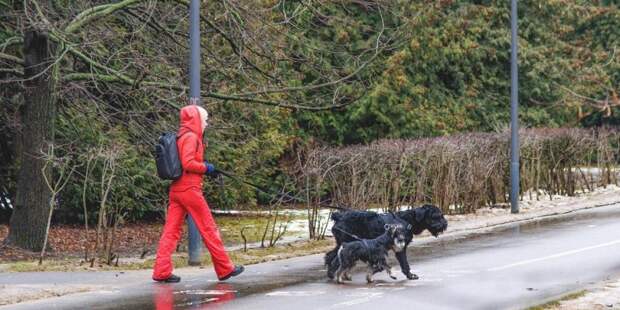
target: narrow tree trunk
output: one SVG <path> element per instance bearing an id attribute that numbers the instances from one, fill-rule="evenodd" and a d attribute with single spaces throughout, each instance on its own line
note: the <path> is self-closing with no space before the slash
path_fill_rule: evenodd
<path id="1" fill-rule="evenodd" d="M 53 141 L 55 103 L 53 94 L 54 84 L 52 65 L 53 46 L 46 34 L 35 30 L 25 32 L 24 43 L 24 76 L 26 80 L 24 84 L 24 105 L 21 112 L 22 124 L 19 141 L 21 153 L 19 157 L 20 165 L 18 176 L 15 206 L 10 222 L 9 234 L 5 242 L 19 247 L 35 251 L 40 251 L 44 242 L 50 195 L 50 191 L 46 184 L 41 171 L 44 165 L 41 150 L 47 150 L 47 144 Z"/>

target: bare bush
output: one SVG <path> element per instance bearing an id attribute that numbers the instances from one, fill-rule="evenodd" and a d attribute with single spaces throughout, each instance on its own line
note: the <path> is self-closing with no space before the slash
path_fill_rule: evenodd
<path id="1" fill-rule="evenodd" d="M 72 163 L 72 159 L 70 155 L 63 157 L 57 157 L 54 150 L 55 146 L 51 143 L 48 147 L 48 151 L 44 155 L 45 164 L 41 172 L 44 178 L 45 182 L 49 189 L 51 194 L 49 201 L 49 210 L 45 232 L 44 240 L 39 259 L 38 264 L 41 265 L 43 261 L 46 251 L 53 212 L 58 203 L 57 197 L 67 184 L 78 165 Z M 55 169 L 57 173 L 57 177 L 48 177 L 54 174 L 52 170 L 49 174 L 46 170 L 50 170 Z"/>
<path id="2" fill-rule="evenodd" d="M 330 201 L 341 203 L 356 209 L 377 208 L 392 210 L 402 206 L 410 206 L 422 203 L 434 203 L 448 213 L 469 213 L 480 207 L 504 204 L 509 201 L 509 147 L 510 137 L 508 132 L 498 133 L 471 133 L 442 137 L 411 140 L 381 140 L 368 145 L 360 145 L 341 148 L 317 148 L 309 150 L 299 160 L 297 173 L 298 187 L 305 191 L 309 202 L 309 220 L 311 224 L 317 208 L 321 205 L 320 197 L 329 197 Z M 556 195 L 573 195 L 580 191 L 590 191 L 595 187 L 618 182 L 614 167 L 618 162 L 620 132 L 609 129 L 526 129 L 521 131 L 521 198 L 540 199 L 543 194 L 550 198 Z"/>

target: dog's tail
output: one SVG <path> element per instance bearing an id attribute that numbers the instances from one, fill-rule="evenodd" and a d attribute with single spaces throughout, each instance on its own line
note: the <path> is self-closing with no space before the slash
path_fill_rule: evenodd
<path id="1" fill-rule="evenodd" d="M 336 257 L 338 248 L 334 249 L 333 249 L 325 254 L 324 259 L 324 261 L 325 265 L 330 266 L 332 262 Z"/>
<path id="2" fill-rule="evenodd" d="M 341 260 L 337 259 L 341 249 L 342 249 L 342 246 L 337 247 L 337 248 L 332 250 L 325 255 L 325 262 L 327 266 L 327 274 L 328 278 L 333 279 L 337 271 L 340 267 L 340 261 Z"/>

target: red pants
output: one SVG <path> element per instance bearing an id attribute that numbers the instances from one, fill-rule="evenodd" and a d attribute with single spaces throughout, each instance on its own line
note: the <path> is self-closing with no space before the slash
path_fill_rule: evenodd
<path id="1" fill-rule="evenodd" d="M 174 251 L 181 236 L 182 228 L 186 214 L 189 213 L 192 217 L 212 258 L 213 265 L 218 278 L 224 277 L 233 271 L 234 266 L 224 248 L 218 229 L 209 209 L 208 205 L 203 196 L 201 191 L 196 189 L 189 189 L 182 192 L 170 192 L 169 197 L 170 201 L 165 224 L 163 232 L 159 242 L 153 274 L 152 278 L 158 280 L 167 279 L 172 273 L 173 267 L 172 265 L 171 256 Z"/>

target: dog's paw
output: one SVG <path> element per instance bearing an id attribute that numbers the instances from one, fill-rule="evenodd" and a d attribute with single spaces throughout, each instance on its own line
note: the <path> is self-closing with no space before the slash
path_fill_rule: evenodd
<path id="1" fill-rule="evenodd" d="M 411 273 L 410 273 L 408 275 L 407 273 L 407 278 L 410 280 L 416 280 L 420 278 L 415 274 Z"/>

